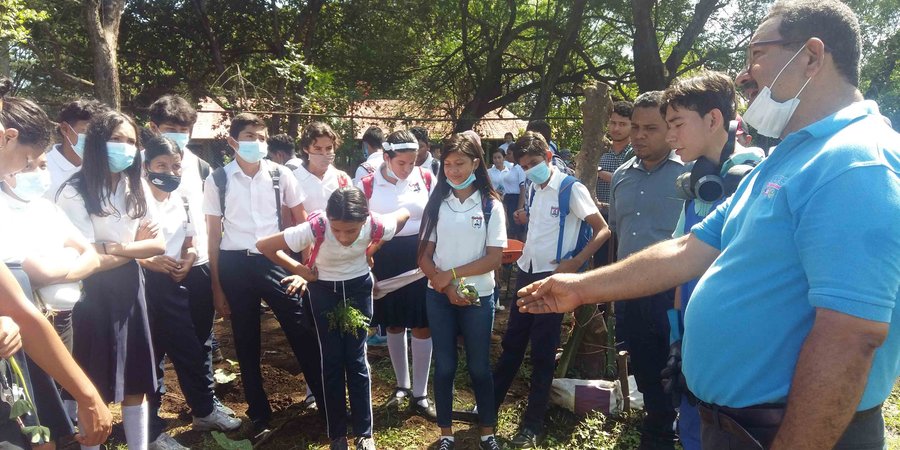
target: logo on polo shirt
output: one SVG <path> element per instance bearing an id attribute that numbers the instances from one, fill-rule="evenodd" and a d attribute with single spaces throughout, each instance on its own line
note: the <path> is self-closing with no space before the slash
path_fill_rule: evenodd
<path id="1" fill-rule="evenodd" d="M 483 224 L 483 216 L 472 216 L 471 218 L 472 224 L 473 229 L 478 229 L 482 228 Z"/>
<path id="2" fill-rule="evenodd" d="M 774 177 L 769 181 L 766 184 L 762 192 L 763 196 L 769 199 L 773 199 L 784 184 L 788 180 L 783 176 L 779 175 Z"/>
<path id="3" fill-rule="evenodd" d="M 411 190 L 414 192 L 420 192 L 421 190 L 421 188 L 418 182 L 414 183 L 409 185 Z"/>
<path id="4" fill-rule="evenodd" d="M 560 214 L 560 210 L 558 206 L 551 206 L 550 213 L 551 217 L 556 218 L 558 218 Z"/>

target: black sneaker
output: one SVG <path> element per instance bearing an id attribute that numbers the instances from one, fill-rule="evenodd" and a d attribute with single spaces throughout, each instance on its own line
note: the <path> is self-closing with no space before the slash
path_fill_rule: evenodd
<path id="1" fill-rule="evenodd" d="M 427 396 L 421 397 L 415 397 L 411 399 L 409 408 L 413 413 L 429 420 L 433 422 L 437 422 L 437 417 L 435 409 L 432 402 L 428 401 Z M 422 406 L 419 402 L 423 400 L 426 400 L 428 404 L 427 406 Z"/>
<path id="2" fill-rule="evenodd" d="M 445 438 L 441 438 L 438 443 L 437 450 L 453 450 L 455 446 L 455 442 L 452 440 Z"/>
<path id="3" fill-rule="evenodd" d="M 412 398 L 411 390 L 406 388 L 396 387 L 393 396 L 386 402 L 384 406 L 395 406 L 399 404 L 402 400 L 407 399 L 407 400 Z"/>
<path id="4" fill-rule="evenodd" d="M 484 440 L 480 441 L 480 450 L 501 450 L 501 448 L 496 440 L 495 436 L 491 436 Z"/>
<path id="5" fill-rule="evenodd" d="M 341 437 L 331 441 L 330 450 L 349 450 L 347 439 L 346 437 Z"/>
<path id="6" fill-rule="evenodd" d="M 541 434 L 536 433 L 528 428 L 522 427 L 513 438 L 510 442 L 510 445 L 516 448 L 528 449 L 537 448 L 543 437 Z"/>

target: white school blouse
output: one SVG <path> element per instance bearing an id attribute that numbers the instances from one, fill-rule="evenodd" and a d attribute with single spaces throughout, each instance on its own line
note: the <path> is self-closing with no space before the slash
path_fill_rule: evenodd
<path id="1" fill-rule="evenodd" d="M 469 263 L 485 256 L 487 252 L 486 247 L 496 247 L 505 248 L 507 244 L 506 221 L 503 206 L 500 200 L 494 199 L 492 207 L 490 220 L 486 221 L 483 210 L 481 193 L 476 191 L 462 202 L 451 192 L 443 201 L 440 207 L 437 225 L 427 240 L 435 243 L 433 261 L 439 270 L 449 270 Z M 492 294 L 495 286 L 493 271 L 466 278 L 466 282 L 474 285 L 482 297 Z"/>
<path id="2" fill-rule="evenodd" d="M 184 199 L 178 190 L 169 194 L 168 198 L 161 201 L 156 200 L 148 184 L 145 184 L 145 196 L 148 206 L 148 219 L 157 224 L 164 239 L 166 248 L 165 255 L 177 260 L 182 260 L 182 250 L 185 239 L 196 236 L 194 220 L 189 220 L 184 205 Z M 201 226 L 205 227 L 205 222 Z"/>
<path id="3" fill-rule="evenodd" d="M 423 176 L 424 170 L 417 166 L 405 180 L 400 180 L 394 185 L 385 180 L 380 169 L 374 172 L 373 189 L 372 196 L 369 200 L 369 208 L 372 212 L 384 214 L 391 213 L 401 208 L 407 209 L 410 214 L 410 218 L 402 229 L 397 232 L 398 237 L 418 235 L 422 217 L 430 194 L 434 189 L 438 179 L 432 176 L 431 191 L 427 189 Z M 362 180 L 357 187 L 364 191 Z"/>
<path id="4" fill-rule="evenodd" d="M 366 255 L 366 250 L 371 240 L 371 217 L 366 220 L 356 241 L 349 246 L 345 246 L 338 241 L 332 232 L 328 219 L 323 215 L 325 222 L 325 236 L 316 258 L 316 266 L 318 270 L 318 279 L 325 281 L 344 281 L 367 275 L 370 270 Z M 289 247 L 295 252 L 299 252 L 316 242 L 309 222 L 305 222 L 296 226 L 285 229 L 284 238 Z M 384 227 L 383 241 L 387 241 L 393 238 L 396 232 L 396 222 L 393 217 L 387 217 L 377 216 Z"/>
<path id="5" fill-rule="evenodd" d="M 125 176 L 121 176 L 115 190 L 108 199 L 104 199 L 102 207 L 109 214 L 103 217 L 91 215 L 87 212 L 83 198 L 73 185 L 67 183 L 59 195 L 57 203 L 75 227 L 92 243 L 112 242 L 121 243 L 130 243 L 134 241 L 135 235 L 142 218 L 133 218 L 129 216 L 126 207 L 126 197 L 128 190 Z"/>
<path id="6" fill-rule="evenodd" d="M 321 180 L 310 172 L 302 165 L 297 167 L 293 172 L 300 188 L 307 198 L 303 201 L 304 209 L 308 212 L 319 210 L 325 210 L 329 198 L 332 193 L 339 188 L 340 184 L 339 178 L 343 178 L 346 182 L 345 186 L 353 186 L 352 181 L 346 173 L 337 169 L 333 165 L 329 165 Z"/>

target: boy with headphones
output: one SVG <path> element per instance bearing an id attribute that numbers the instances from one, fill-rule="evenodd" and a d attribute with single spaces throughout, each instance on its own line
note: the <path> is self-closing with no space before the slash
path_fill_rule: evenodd
<path id="1" fill-rule="evenodd" d="M 763 150 L 753 147 L 743 147 L 736 139 L 739 130 L 735 108 L 736 104 L 734 84 L 729 76 L 720 72 L 706 71 L 694 77 L 676 80 L 664 93 L 662 107 L 668 127 L 666 140 L 685 163 L 694 161 L 693 169 L 676 179 L 676 191 L 686 201 L 674 234 L 680 236 L 686 234 L 729 196 L 734 192 L 740 182 L 764 157 Z M 685 450 L 700 450 L 700 420 L 696 407 L 692 405 L 688 395 L 672 394 L 680 397 L 679 418 L 679 437 Z M 683 330 L 683 312 L 697 282 L 696 278 L 679 287 L 676 296 L 675 310 L 670 311 L 673 349 L 680 351 L 680 337 Z M 669 384 L 678 384 L 675 380 L 680 374 L 669 369 L 674 366 L 670 363 L 664 373 L 664 378 L 671 380 Z"/>

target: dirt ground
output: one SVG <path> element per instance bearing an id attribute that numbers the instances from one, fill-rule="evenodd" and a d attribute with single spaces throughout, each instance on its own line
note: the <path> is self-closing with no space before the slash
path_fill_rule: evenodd
<path id="1" fill-rule="evenodd" d="M 327 448 L 328 440 L 324 422 L 316 412 L 304 410 L 301 404 L 306 392 L 304 378 L 277 321 L 270 311 L 261 315 L 262 327 L 262 369 L 265 387 L 274 412 L 272 425 L 277 431 L 258 448 L 284 449 L 307 448 Z M 439 436 L 439 428 L 423 419 L 407 412 L 405 403 L 400 407 L 382 407 L 394 390 L 395 381 L 386 346 L 369 347 L 368 357 L 372 370 L 372 389 L 375 437 L 379 448 L 429 448 Z M 169 423 L 168 432 L 184 445 L 197 449 L 220 448 L 208 433 L 198 433 L 190 429 L 191 417 L 178 385 L 174 371 L 168 364 L 165 378 L 167 393 L 164 397 L 161 414 Z M 241 430 L 226 434 L 233 440 L 249 439 L 252 433 L 249 421 L 246 417 L 241 379 L 239 375 L 233 382 L 217 386 L 216 392 L 221 401 L 235 410 L 244 423 Z M 464 370 L 464 359 L 461 357 L 457 381 L 455 409 L 474 406 L 474 397 L 468 387 L 468 377 Z M 478 436 L 477 426 L 457 421 L 454 425 L 459 448 L 477 448 Z M 215 331 L 226 359 L 236 360 L 229 323 L 220 319 L 215 323 Z M 499 355 L 501 339 L 509 313 L 508 309 L 496 312 L 492 347 L 494 359 Z M 510 398 L 523 398 L 527 393 L 527 385 L 519 378 L 509 392 Z M 115 427 L 112 442 L 124 443 L 124 433 L 120 424 Z M 229 362 L 216 363 L 215 368 L 231 369 Z M 512 299 L 511 295 L 504 303 L 508 306 Z M 429 379 L 429 398 L 433 396 Z M 505 288 L 500 297 L 505 296 Z"/>

